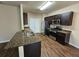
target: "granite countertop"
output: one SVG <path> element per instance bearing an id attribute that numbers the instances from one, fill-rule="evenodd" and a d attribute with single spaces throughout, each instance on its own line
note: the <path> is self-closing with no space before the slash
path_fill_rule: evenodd
<path id="1" fill-rule="evenodd" d="M 18 32 L 14 35 L 14 37 L 9 41 L 11 42 L 8 42 L 6 46 L 3 48 L 6 49 L 16 47 L 17 47 L 30 44 L 38 42 L 40 42 L 40 41 L 33 33 L 29 32 L 20 31 Z"/>
<path id="2" fill-rule="evenodd" d="M 61 30 L 57 32 L 59 32 L 67 34 L 72 32 L 71 31 L 65 30 Z"/>
<path id="3" fill-rule="evenodd" d="M 55 32 L 59 32 L 67 34 L 67 33 L 71 33 L 71 31 L 67 30 L 65 30 L 61 29 L 63 30 L 54 29 L 48 28 L 50 31 Z"/>

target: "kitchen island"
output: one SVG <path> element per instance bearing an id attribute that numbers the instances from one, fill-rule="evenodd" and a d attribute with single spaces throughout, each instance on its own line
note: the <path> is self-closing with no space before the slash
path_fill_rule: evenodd
<path id="1" fill-rule="evenodd" d="M 41 41 L 36 37 L 34 33 L 25 31 L 21 31 L 17 32 L 14 36 L 10 41 L 11 42 L 8 42 L 4 48 L 5 50 L 8 49 L 18 47 L 19 55 L 19 57 L 37 57 L 41 56 Z"/>

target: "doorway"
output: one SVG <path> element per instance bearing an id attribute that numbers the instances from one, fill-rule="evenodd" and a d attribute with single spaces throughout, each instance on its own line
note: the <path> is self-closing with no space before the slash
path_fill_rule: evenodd
<path id="1" fill-rule="evenodd" d="M 28 14 L 25 12 L 23 12 L 23 22 L 24 28 L 28 27 Z"/>

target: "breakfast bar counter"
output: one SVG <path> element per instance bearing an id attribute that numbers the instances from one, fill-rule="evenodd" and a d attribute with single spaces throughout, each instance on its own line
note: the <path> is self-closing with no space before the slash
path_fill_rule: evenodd
<path id="1" fill-rule="evenodd" d="M 27 31 L 20 31 L 18 32 L 13 36 L 13 38 L 10 40 L 11 41 L 6 44 L 6 46 L 4 47 L 4 49 L 15 48 L 15 47 L 18 47 L 18 50 L 19 50 L 19 56 L 21 56 L 23 54 L 24 55 L 24 57 L 39 57 L 41 53 L 41 41 L 32 32 L 27 32 Z M 21 52 L 21 50 L 23 51 Z M 22 53 L 23 52 L 23 53 Z M 23 57 L 23 56 L 22 57 Z"/>
<path id="2" fill-rule="evenodd" d="M 26 32 L 20 31 L 18 32 L 14 35 L 14 36 L 10 41 L 9 43 L 8 41 L 8 43 L 5 47 L 4 49 L 13 48 L 13 47 L 17 47 L 30 44 L 38 42 L 40 42 L 40 40 L 32 33 L 30 32 Z M 26 34 L 28 33 L 29 35 Z"/>

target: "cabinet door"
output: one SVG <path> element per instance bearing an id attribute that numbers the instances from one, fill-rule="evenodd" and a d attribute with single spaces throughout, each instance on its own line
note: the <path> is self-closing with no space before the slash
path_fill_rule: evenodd
<path id="1" fill-rule="evenodd" d="M 45 35 L 48 35 L 49 37 L 50 32 L 49 34 L 49 30 L 45 28 Z"/>
<path id="2" fill-rule="evenodd" d="M 65 25 L 69 26 L 72 25 L 73 16 L 73 12 L 69 12 L 61 14 L 61 23 L 60 21 L 61 25 Z"/>
<path id="3" fill-rule="evenodd" d="M 48 24 L 52 24 L 53 17 L 51 16 L 49 17 L 45 17 L 45 21 L 49 22 L 48 23 Z"/>
<path id="4" fill-rule="evenodd" d="M 40 57 L 41 55 L 41 42 L 36 42 L 38 43 L 34 43 L 27 45 L 24 46 L 24 57 Z"/>
<path id="5" fill-rule="evenodd" d="M 57 41 L 62 44 L 65 44 L 65 34 L 61 33 L 57 33 L 56 40 Z"/>

